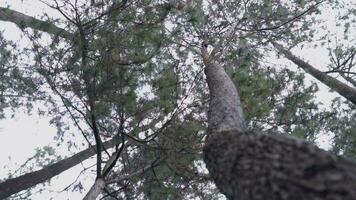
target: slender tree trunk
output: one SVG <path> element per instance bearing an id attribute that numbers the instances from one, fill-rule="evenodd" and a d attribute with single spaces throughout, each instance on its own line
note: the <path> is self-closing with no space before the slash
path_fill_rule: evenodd
<path id="1" fill-rule="evenodd" d="M 210 58 L 206 50 L 204 50 L 204 55 L 205 73 L 207 77 L 210 94 L 209 110 L 208 117 L 209 131 L 212 132 L 220 131 L 237 130 L 241 132 L 245 130 L 246 127 L 242 110 L 242 107 L 238 93 L 234 84 L 224 70 L 223 67 Z"/>
<path id="2" fill-rule="evenodd" d="M 76 165 L 92 156 L 96 154 L 95 150 L 93 148 L 89 148 L 82 151 L 68 158 L 62 160 L 56 163 L 43 168 L 43 169 L 29 173 L 23 175 L 15 178 L 9 179 L 4 182 L 0 183 L 0 199 L 3 199 L 21 191 L 27 189 L 45 181 L 48 180 L 64 171 Z M 103 143 L 108 148 L 114 147 L 114 139 Z"/>
<path id="3" fill-rule="evenodd" d="M 272 43 L 286 58 L 290 60 L 305 71 L 320 81 L 331 89 L 335 91 L 345 98 L 351 102 L 356 105 L 356 89 L 340 81 L 313 67 L 313 66 L 297 57 L 287 50 L 282 46 L 276 43 Z"/>
<path id="4" fill-rule="evenodd" d="M 105 187 L 105 182 L 103 178 L 100 178 L 96 179 L 96 180 L 94 184 L 86 195 L 83 199 L 84 200 L 96 200 L 97 197 L 101 194 Z"/>
<path id="5" fill-rule="evenodd" d="M 161 158 L 155 161 L 154 161 L 140 169 L 130 174 L 124 175 L 114 178 L 107 179 L 106 177 L 99 178 L 95 181 L 93 185 L 89 191 L 83 199 L 84 200 L 95 200 L 103 191 L 105 187 L 105 185 L 108 185 L 116 183 L 120 183 L 125 180 L 139 175 L 144 173 L 148 170 L 153 168 L 159 165 L 164 159 L 165 158 Z M 112 165 L 110 161 L 106 163 L 103 172 L 108 166 Z M 112 158 L 117 157 L 115 153 L 109 160 Z"/>
<path id="6" fill-rule="evenodd" d="M 345 159 L 322 150 L 311 144 L 289 137 L 278 135 L 264 135 L 245 130 L 241 104 L 238 98 L 238 93 L 231 80 L 220 65 L 211 59 L 208 53 L 203 49 L 203 55 L 206 76 L 210 94 L 210 106 L 208 116 L 209 129 L 204 151 L 204 160 L 211 176 L 219 189 L 224 194 L 230 199 L 247 200 L 263 200 L 267 199 L 280 200 L 351 200 L 356 198 L 356 164 Z"/>
<path id="7" fill-rule="evenodd" d="M 244 131 L 245 129 L 244 117 L 242 112 L 240 100 L 237 92 L 231 92 L 236 90 L 235 86 L 222 67 L 214 64 L 210 63 L 206 65 L 205 72 L 207 79 L 211 80 L 208 85 L 211 92 L 210 99 L 209 108 L 209 116 L 211 116 L 209 119 L 209 127 L 210 131 L 222 131 L 235 130 Z M 224 98 L 220 97 L 224 94 Z"/>

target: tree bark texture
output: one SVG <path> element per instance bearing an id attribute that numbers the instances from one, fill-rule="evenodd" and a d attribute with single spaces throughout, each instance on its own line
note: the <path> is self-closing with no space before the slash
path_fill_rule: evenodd
<path id="1" fill-rule="evenodd" d="M 347 200 L 356 199 L 356 164 L 352 162 L 322 150 L 313 145 L 293 138 L 280 135 L 264 135 L 245 130 L 242 109 L 237 90 L 221 65 L 211 61 L 209 55 L 202 48 L 206 76 L 210 94 L 210 106 L 208 116 L 208 135 L 203 152 L 204 160 L 211 176 L 220 191 L 230 199 L 245 200 L 264 200 L 268 199 L 279 200 Z"/>
<path id="2" fill-rule="evenodd" d="M 305 142 L 292 138 L 284 137 L 280 135 L 266 135 L 250 132 L 238 133 L 235 131 L 228 131 L 215 134 L 209 138 L 204 148 L 204 159 L 211 175 L 220 191 L 226 195 L 229 199 L 246 200 L 349 200 L 356 199 L 356 164 L 340 157 L 331 154 Z"/>
<path id="3" fill-rule="evenodd" d="M 205 73 L 207 77 L 209 90 L 210 92 L 209 110 L 208 117 L 209 131 L 225 131 L 232 130 L 245 131 L 245 125 L 241 102 L 235 86 L 231 79 L 227 75 L 222 66 L 221 66 L 212 60 L 211 61 L 209 56 L 205 54 L 204 62 L 205 66 Z"/>
<path id="4" fill-rule="evenodd" d="M 331 89 L 335 91 L 345 98 L 351 102 L 356 105 L 356 89 L 340 81 L 313 67 L 313 66 L 297 57 L 287 50 L 282 46 L 276 43 L 272 44 L 288 59 L 304 70 L 304 71 L 308 73 L 320 81 Z"/>
<path id="5" fill-rule="evenodd" d="M 9 179 L 1 183 L 0 184 L 0 199 L 3 199 L 21 191 L 29 188 L 48 180 L 57 175 L 96 154 L 95 150 L 93 148 L 89 148 L 82 151 L 68 158 L 62 160 L 56 163 L 43 168 L 43 169 L 25 174 L 21 176 L 15 178 Z M 105 147 L 109 148 L 113 147 L 115 143 L 114 139 L 104 143 Z"/>

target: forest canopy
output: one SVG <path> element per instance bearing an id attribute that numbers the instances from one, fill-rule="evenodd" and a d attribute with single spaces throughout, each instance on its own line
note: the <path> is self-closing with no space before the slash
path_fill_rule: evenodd
<path id="1" fill-rule="evenodd" d="M 56 192 L 50 192 L 54 177 L 77 165 L 84 166 L 73 177 L 73 182 L 61 190 L 69 196 L 75 193 L 81 198 L 92 199 L 201 199 L 237 198 L 229 189 L 224 190 L 214 167 L 209 167 L 208 147 L 202 148 L 215 132 L 229 132 L 231 128 L 257 134 L 256 139 L 231 137 L 228 141 L 232 142 L 247 141 L 234 150 L 243 152 L 249 148 L 250 140 L 268 145 L 269 138 L 295 138 L 317 144 L 325 137 L 332 138 L 327 143 L 329 153 L 319 150 L 309 150 L 321 157 L 336 160 L 335 169 L 347 169 L 350 174 L 343 175 L 351 186 L 355 178 L 347 178 L 355 174 L 353 161 L 356 157 L 356 82 L 355 57 L 356 4 L 348 0 L 297 0 L 293 1 L 271 0 L 198 0 L 194 1 L 126 0 L 49 0 L 29 1 L 23 0 L 17 4 L 38 4 L 46 8 L 40 15 L 21 12 L 4 3 L 0 5 L 0 118 L 25 111 L 33 115 L 51 117 L 51 124 L 58 128 L 53 144 L 37 149 L 35 154 L 16 169 L 8 169 L 8 177 L 0 177 L 0 198 L 20 199 L 39 198 L 44 191 L 56 198 Z M 5 30 L 12 25 L 16 26 L 26 44 L 8 37 Z M 288 155 L 305 159 L 298 149 Z M 260 155 L 257 151 L 250 155 L 257 159 Z M 312 168 L 313 174 L 324 170 Z M 82 165 L 88 158 L 92 164 Z M 229 119 L 231 111 L 237 116 Z M 9 141 L 16 149 L 16 141 Z M 317 148 L 306 143 L 308 149 Z M 287 142 L 293 150 L 295 144 Z M 330 100 L 326 100 L 321 96 L 328 96 Z M 220 148 L 222 143 L 213 147 Z M 290 151 L 282 148 L 283 153 Z"/>

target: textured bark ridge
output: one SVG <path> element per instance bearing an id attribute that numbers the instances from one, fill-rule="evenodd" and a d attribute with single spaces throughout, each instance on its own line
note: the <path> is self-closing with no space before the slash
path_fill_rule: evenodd
<path id="1" fill-rule="evenodd" d="M 241 133 L 234 131 L 227 131 L 216 134 L 209 138 L 204 149 L 204 159 L 211 175 L 220 191 L 226 195 L 229 199 L 248 200 L 264 200 L 268 199 L 275 200 L 349 200 L 356 199 L 356 165 L 345 159 L 331 154 L 303 141 L 277 135 L 266 135 L 249 132 Z"/>
<path id="2" fill-rule="evenodd" d="M 222 66 L 212 61 L 205 60 L 205 73 L 207 77 L 210 94 L 209 112 L 208 115 L 209 132 L 225 131 L 229 130 L 233 130 L 244 131 L 246 127 L 245 126 L 244 118 L 242 110 L 242 107 L 238 93 L 234 84 L 224 70 Z"/>

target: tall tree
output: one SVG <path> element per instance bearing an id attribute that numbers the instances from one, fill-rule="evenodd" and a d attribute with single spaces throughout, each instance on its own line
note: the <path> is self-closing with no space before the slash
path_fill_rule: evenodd
<path id="1" fill-rule="evenodd" d="M 207 51 L 207 45 L 203 43 L 202 52 L 210 94 L 208 139 L 204 148 L 204 156 L 207 167 L 217 186 L 229 199 L 289 199 L 293 198 L 300 199 L 352 199 L 355 195 L 355 182 L 356 164 L 340 157 L 335 156 L 307 143 L 291 138 L 275 135 L 264 135 L 247 130 L 238 93 L 235 86 L 222 67 L 217 61 L 217 57 Z M 226 39 L 228 35 L 221 38 Z M 216 49 L 211 51 L 214 53 Z"/>

